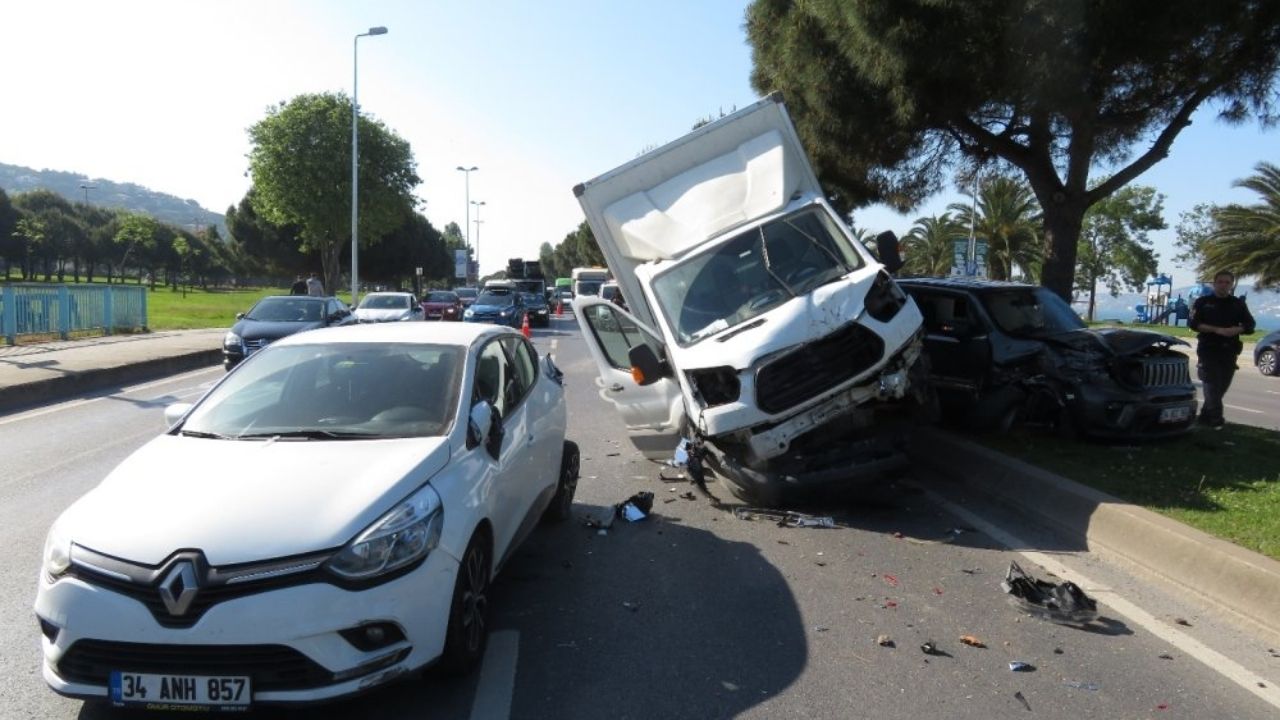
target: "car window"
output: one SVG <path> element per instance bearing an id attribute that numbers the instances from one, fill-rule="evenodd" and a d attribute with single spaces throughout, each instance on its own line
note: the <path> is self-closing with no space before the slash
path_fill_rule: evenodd
<path id="1" fill-rule="evenodd" d="M 323 303 L 317 300 L 298 297 L 299 298 L 265 298 L 255 305 L 246 315 L 246 319 L 270 322 L 304 322 L 320 320 Z"/>
<path id="2" fill-rule="evenodd" d="M 648 344 L 657 356 L 661 357 L 661 343 L 650 336 L 613 305 L 592 305 L 586 309 L 585 316 L 606 358 L 613 367 L 630 372 L 631 366 L 629 351 L 640 344 Z"/>
<path id="3" fill-rule="evenodd" d="M 438 292 L 431 292 L 427 297 L 426 302 L 439 303 L 453 303 L 457 301 L 458 297 L 455 293 L 440 291 Z"/>
<path id="4" fill-rule="evenodd" d="M 506 346 L 514 370 L 512 382 L 508 383 L 507 402 L 507 408 L 515 407 L 530 392 L 536 381 L 536 355 L 527 341 L 521 338 L 512 337 L 501 340 Z"/>
<path id="5" fill-rule="evenodd" d="M 493 404 L 500 417 L 504 417 L 507 406 L 506 399 L 506 387 L 510 379 L 510 369 L 506 355 L 500 341 L 490 342 L 482 348 L 478 357 L 472 401 L 487 400 Z"/>
<path id="6" fill-rule="evenodd" d="M 912 293 L 922 314 L 925 329 L 930 332 L 962 337 L 973 334 L 976 328 L 975 320 L 970 311 L 970 304 L 966 296 L 948 293 L 923 293 L 916 291 Z"/>

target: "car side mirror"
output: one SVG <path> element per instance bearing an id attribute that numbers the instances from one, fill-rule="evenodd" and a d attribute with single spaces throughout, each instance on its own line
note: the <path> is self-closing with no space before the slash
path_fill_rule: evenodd
<path id="1" fill-rule="evenodd" d="M 243 319 L 245 317 L 245 313 L 241 312 L 235 315 L 235 319 L 239 320 Z"/>
<path id="2" fill-rule="evenodd" d="M 467 447 L 471 449 L 483 445 L 489 454 L 496 460 L 499 456 L 504 433 L 500 418 L 493 404 L 485 399 L 473 404 L 469 415 L 467 437 Z"/>
<path id="3" fill-rule="evenodd" d="M 648 344 L 642 343 L 629 350 L 628 356 L 632 367 L 631 371 L 633 377 L 639 385 L 644 386 L 652 384 L 665 377 L 672 377 L 672 372 L 669 364 L 658 357 L 652 348 Z"/>
<path id="4" fill-rule="evenodd" d="M 194 405 L 191 403 L 175 403 L 167 406 L 164 411 L 164 417 L 167 428 L 173 428 L 190 410 Z"/>

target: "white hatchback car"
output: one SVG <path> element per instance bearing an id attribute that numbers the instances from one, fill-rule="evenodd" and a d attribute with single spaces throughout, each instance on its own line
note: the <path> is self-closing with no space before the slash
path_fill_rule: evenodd
<path id="1" fill-rule="evenodd" d="M 363 296 L 353 313 L 359 323 L 369 323 L 411 321 L 420 321 L 425 319 L 425 312 L 415 295 L 405 292 L 373 292 Z"/>
<path id="2" fill-rule="evenodd" d="M 516 331 L 486 324 L 391 323 L 318 330 L 284 338 L 249 358 L 195 403 L 166 409 L 170 429 L 135 452 L 59 517 L 48 534 L 35 608 L 43 634 L 43 677 L 57 693 L 124 706 L 244 710 L 252 705 L 319 701 L 364 690 L 436 662 L 464 671 L 483 656 L 487 635 L 487 594 L 491 578 L 540 518 L 568 517 L 580 467 L 577 447 L 565 441 L 566 411 L 560 371 Z"/>

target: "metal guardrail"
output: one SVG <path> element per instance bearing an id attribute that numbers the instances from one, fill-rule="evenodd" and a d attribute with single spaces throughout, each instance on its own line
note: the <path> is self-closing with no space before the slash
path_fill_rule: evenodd
<path id="1" fill-rule="evenodd" d="M 74 332 L 97 331 L 110 335 L 116 332 L 146 330 L 148 326 L 147 303 L 147 290 L 144 286 L 13 284 L 0 285 L 0 332 L 8 345 L 15 345 L 19 337 L 56 335 L 65 340 Z"/>

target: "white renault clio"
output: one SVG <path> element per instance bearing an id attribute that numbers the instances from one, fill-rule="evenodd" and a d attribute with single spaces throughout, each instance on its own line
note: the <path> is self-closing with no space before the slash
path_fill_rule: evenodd
<path id="1" fill-rule="evenodd" d="M 295 334 L 255 354 L 194 404 L 168 407 L 169 431 L 142 447 L 61 515 L 48 534 L 35 608 L 43 634 L 44 678 L 57 693 L 124 706 L 182 709 L 243 709 L 260 704 L 312 702 L 362 691 L 438 661 L 461 671 L 475 664 L 485 650 L 489 580 L 540 518 L 568 517 L 580 465 L 576 445 L 565 441 L 566 413 L 560 371 L 516 331 L 491 325 L 406 323 L 352 326 Z"/>

